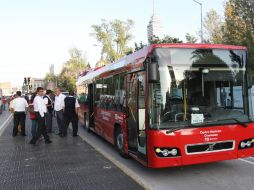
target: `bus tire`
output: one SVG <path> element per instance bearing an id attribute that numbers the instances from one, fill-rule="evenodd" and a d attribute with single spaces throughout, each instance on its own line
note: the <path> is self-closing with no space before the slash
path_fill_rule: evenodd
<path id="1" fill-rule="evenodd" d="M 122 157 L 127 158 L 129 157 L 128 154 L 125 153 L 124 148 L 124 141 L 122 129 L 119 125 L 116 129 L 115 138 L 115 145 L 117 150 Z"/>

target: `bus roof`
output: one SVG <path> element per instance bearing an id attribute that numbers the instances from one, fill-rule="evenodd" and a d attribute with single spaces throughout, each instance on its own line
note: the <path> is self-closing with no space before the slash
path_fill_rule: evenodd
<path id="1" fill-rule="evenodd" d="M 146 58 L 149 54 L 151 52 L 156 48 L 181 48 L 186 49 L 190 48 L 199 49 L 215 49 L 236 50 L 247 50 L 247 48 L 243 46 L 238 46 L 219 44 L 199 44 L 179 43 L 176 43 L 172 44 L 153 44 L 131 54 L 122 58 L 122 59 L 98 69 L 90 71 L 84 76 L 79 78 L 76 85 L 80 85 L 85 82 L 86 83 L 92 83 L 95 78 L 103 74 L 104 73 L 111 72 L 117 70 L 124 69 L 129 67 L 133 67 L 134 64 L 139 65 L 143 63 Z"/>

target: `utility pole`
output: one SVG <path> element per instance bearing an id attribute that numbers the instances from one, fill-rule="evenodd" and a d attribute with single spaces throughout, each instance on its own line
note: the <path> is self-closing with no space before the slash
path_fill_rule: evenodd
<path id="1" fill-rule="evenodd" d="M 196 0 L 193 0 L 194 2 L 200 5 L 201 12 L 200 10 L 201 14 L 201 42 L 202 44 L 204 40 L 203 37 L 203 7 L 202 3 Z"/>

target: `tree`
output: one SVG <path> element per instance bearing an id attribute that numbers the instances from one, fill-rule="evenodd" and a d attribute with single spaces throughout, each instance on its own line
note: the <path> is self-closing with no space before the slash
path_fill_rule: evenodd
<path id="1" fill-rule="evenodd" d="M 53 76 L 49 74 L 46 75 L 45 80 L 48 81 L 56 80 L 57 86 L 63 90 L 68 91 L 75 91 L 76 89 L 76 81 L 82 71 L 86 70 L 88 67 L 88 65 L 86 59 L 82 57 L 82 52 L 76 48 L 73 48 L 69 50 L 70 55 L 70 59 L 63 64 L 60 74 L 57 76 Z"/>
<path id="2" fill-rule="evenodd" d="M 226 3 L 225 10 L 225 30 L 224 39 L 226 44 L 241 45 L 247 46 L 248 47 L 249 55 L 249 64 L 254 62 L 254 45 L 253 47 L 254 41 L 254 0 L 230 0 Z M 252 73 L 254 70 L 254 65 L 252 64 Z"/>
<path id="3" fill-rule="evenodd" d="M 82 57 L 82 52 L 76 48 L 73 48 L 69 50 L 70 55 L 70 59 L 65 63 L 64 62 L 63 68 L 61 73 L 63 74 L 67 74 L 67 75 L 72 77 L 74 78 L 78 78 L 79 75 L 82 71 L 87 69 L 87 63 L 85 59 L 85 58 Z"/>
<path id="4" fill-rule="evenodd" d="M 164 38 L 160 39 L 159 37 L 155 36 L 151 37 L 149 40 L 149 44 L 156 44 L 171 43 L 182 43 L 182 42 L 179 38 L 175 38 L 168 35 L 167 34 Z"/>
<path id="5" fill-rule="evenodd" d="M 141 49 L 142 49 L 147 46 L 147 44 L 143 44 L 142 40 L 139 44 L 135 42 L 134 46 L 135 44 L 135 51 L 137 51 Z"/>
<path id="6" fill-rule="evenodd" d="M 219 43 L 223 43 L 224 31 L 225 24 L 220 16 L 216 11 L 212 9 L 212 10 L 209 11 L 204 19 L 204 25 L 205 31 L 208 36 L 208 41 L 211 41 L 209 42 L 217 44 Z"/>
<path id="7" fill-rule="evenodd" d="M 186 33 L 185 38 L 186 38 L 186 42 L 189 43 L 195 43 L 199 40 L 197 38 L 189 33 Z"/>
<path id="8" fill-rule="evenodd" d="M 102 59 L 103 59 L 108 63 L 113 62 L 119 59 L 127 54 L 132 50 L 128 45 L 128 44 L 132 38 L 131 30 L 134 24 L 135 23 L 131 20 L 123 21 L 117 19 L 109 22 L 105 21 L 107 20 L 102 19 L 102 23 L 99 25 L 92 25 L 93 33 L 91 33 L 100 44 L 102 47 L 101 53 L 102 55 Z"/>
<path id="9" fill-rule="evenodd" d="M 49 87 L 47 86 L 51 86 L 49 88 L 53 88 L 56 86 L 57 80 L 57 76 L 51 73 L 47 73 L 44 79 L 46 88 L 47 88 Z M 53 85 L 53 87 L 52 86 L 51 85 Z"/>

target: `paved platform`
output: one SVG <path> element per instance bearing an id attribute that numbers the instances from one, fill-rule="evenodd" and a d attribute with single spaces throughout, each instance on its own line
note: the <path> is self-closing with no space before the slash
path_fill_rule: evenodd
<path id="1" fill-rule="evenodd" d="M 48 145 L 41 139 L 37 145 L 32 145 L 28 144 L 31 137 L 30 130 L 30 124 L 28 119 L 26 130 L 27 136 L 25 137 L 18 136 L 14 138 L 11 136 L 12 126 L 12 121 L 0 137 L 0 189 L 23 189 L 27 190 L 44 189 L 71 189 L 108 190 L 115 190 L 133 189 L 138 190 L 143 188 L 128 176 L 79 137 L 73 137 L 70 135 L 65 138 L 62 138 L 55 134 L 50 134 L 53 143 Z"/>

